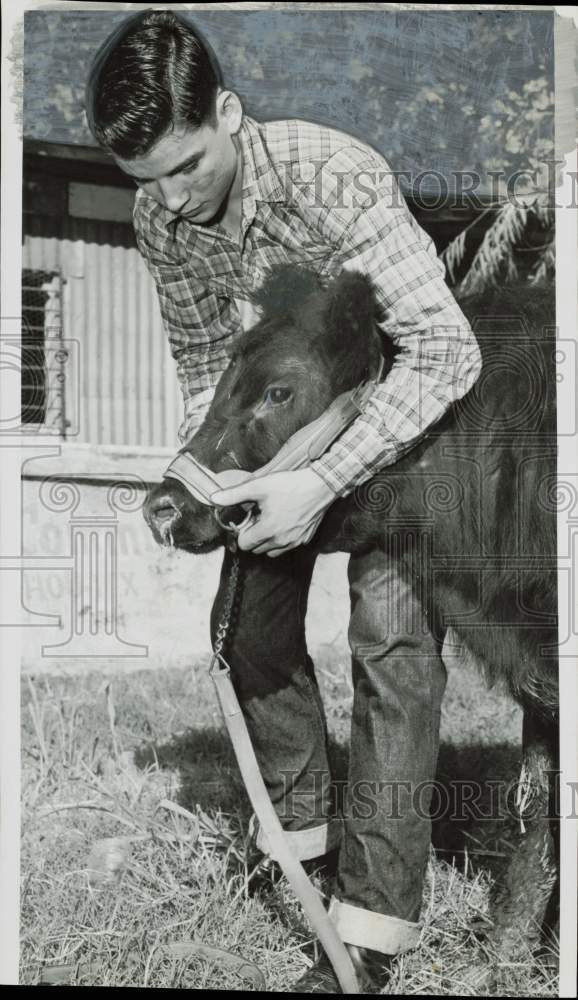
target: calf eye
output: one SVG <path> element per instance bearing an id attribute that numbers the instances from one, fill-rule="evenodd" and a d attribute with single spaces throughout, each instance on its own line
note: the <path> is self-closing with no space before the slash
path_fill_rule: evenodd
<path id="1" fill-rule="evenodd" d="M 292 392 L 290 388 L 278 386 L 272 386 L 267 389 L 264 395 L 264 400 L 268 403 L 275 405 L 283 404 L 291 398 Z"/>

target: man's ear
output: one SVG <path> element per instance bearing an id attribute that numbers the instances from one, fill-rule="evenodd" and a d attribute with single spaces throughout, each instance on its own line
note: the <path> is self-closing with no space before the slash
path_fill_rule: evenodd
<path id="1" fill-rule="evenodd" d="M 369 341 L 373 336 L 376 314 L 376 300 L 370 280 L 360 272 L 345 270 L 327 288 L 327 299 L 324 312 L 324 321 L 325 329 L 335 343 L 337 349 L 356 340 L 361 350 L 364 340 Z"/>
<path id="2" fill-rule="evenodd" d="M 237 134 L 241 126 L 243 114 L 242 104 L 238 95 L 231 91 L 225 90 L 221 90 L 217 96 L 216 103 L 217 117 L 217 121 L 224 120 L 230 135 Z"/>

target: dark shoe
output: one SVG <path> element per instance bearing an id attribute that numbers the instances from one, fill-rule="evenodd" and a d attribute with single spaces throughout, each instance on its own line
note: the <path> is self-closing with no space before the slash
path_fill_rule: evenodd
<path id="1" fill-rule="evenodd" d="M 380 993 L 387 984 L 391 974 L 393 957 L 368 949 L 363 949 L 350 945 L 346 945 L 350 955 L 356 974 L 361 993 Z M 315 963 L 294 985 L 291 992 L 298 993 L 342 993 L 338 979 L 326 954 L 322 952 L 320 957 Z"/>

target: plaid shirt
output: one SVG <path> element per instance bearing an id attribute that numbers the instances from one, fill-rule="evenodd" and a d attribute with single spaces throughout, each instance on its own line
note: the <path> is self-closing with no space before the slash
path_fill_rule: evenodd
<path id="1" fill-rule="evenodd" d="M 219 378 L 228 365 L 231 342 L 254 316 L 248 304 L 250 293 L 261 285 L 272 265 L 289 262 L 312 268 L 324 284 L 346 267 L 366 273 L 376 289 L 379 327 L 401 348 L 390 373 L 373 394 L 365 410 L 313 467 L 337 495 L 345 495 L 384 467 L 396 462 L 446 410 L 472 386 L 480 372 L 480 352 L 468 323 L 445 283 L 443 264 L 439 261 L 432 241 L 416 223 L 400 195 L 394 177 L 385 160 L 371 148 L 342 132 L 298 120 L 258 123 L 245 116 L 239 135 L 243 161 L 241 236 L 237 242 L 218 226 L 207 228 L 170 213 L 139 189 L 135 202 L 134 221 L 137 244 L 156 283 L 162 313 L 185 402 L 185 419 L 178 432 L 183 443 L 203 421 Z"/>

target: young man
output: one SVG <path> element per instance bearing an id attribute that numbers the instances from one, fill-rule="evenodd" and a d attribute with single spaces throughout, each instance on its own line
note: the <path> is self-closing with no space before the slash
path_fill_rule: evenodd
<path id="1" fill-rule="evenodd" d="M 297 120 L 260 124 L 244 115 L 238 96 L 225 87 L 213 53 L 187 20 L 169 11 L 148 11 L 127 19 L 97 54 L 87 88 L 87 112 L 93 134 L 139 187 L 133 217 L 138 246 L 153 276 L 185 400 L 185 419 L 178 434 L 184 443 L 201 424 L 235 337 L 252 320 L 250 297 L 273 265 L 286 261 L 311 267 L 326 283 L 344 267 L 366 272 L 375 286 L 381 327 L 401 348 L 393 369 L 371 398 L 366 410 L 321 459 L 305 470 L 273 475 L 214 497 L 221 504 L 258 499 L 261 515 L 239 535 L 245 571 L 242 608 L 230 659 L 236 686 L 270 795 L 296 852 L 303 859 L 317 857 L 339 845 L 338 871 L 330 913 L 351 952 L 363 990 L 381 987 L 392 956 L 415 946 L 430 832 L 427 794 L 418 794 L 435 778 L 440 708 L 446 678 L 439 643 L 428 628 L 427 612 L 378 551 L 351 558 L 349 566 L 352 612 L 349 634 L 355 687 L 348 792 L 342 821 L 331 816 L 325 719 L 304 637 L 304 620 L 313 560 L 306 547 L 330 504 L 406 453 L 453 401 L 466 393 L 479 375 L 479 352 L 471 330 L 448 289 L 432 243 L 410 216 L 385 161 L 371 148 L 341 132 Z M 296 992 L 340 992 L 325 956 L 293 987 Z M 217 623 L 230 563 L 226 554 L 212 622 Z"/>

